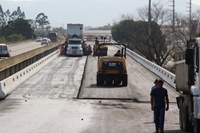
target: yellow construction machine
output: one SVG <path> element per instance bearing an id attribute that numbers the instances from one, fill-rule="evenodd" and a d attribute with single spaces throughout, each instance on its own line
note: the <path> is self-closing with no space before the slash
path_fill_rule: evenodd
<path id="1" fill-rule="evenodd" d="M 109 55 L 107 56 L 103 55 L 105 56 L 98 55 L 98 65 L 97 78 L 96 76 L 97 82 L 97 86 L 127 86 L 128 82 L 128 78 L 126 64 L 126 46 L 125 44 L 113 43 L 102 43 L 98 45 L 98 49 L 101 47 L 105 46 L 107 47 L 108 45 L 117 47 L 119 49 L 116 54 L 115 54 L 111 56 Z"/>
<path id="2" fill-rule="evenodd" d="M 107 56 L 108 47 L 104 45 L 100 45 L 102 41 L 98 42 L 100 41 L 96 38 L 95 40 L 95 44 L 93 48 L 93 56 Z"/>

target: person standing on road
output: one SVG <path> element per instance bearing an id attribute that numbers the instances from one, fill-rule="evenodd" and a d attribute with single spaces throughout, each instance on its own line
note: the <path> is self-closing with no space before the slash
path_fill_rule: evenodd
<path id="1" fill-rule="evenodd" d="M 153 112 L 154 110 L 155 121 L 156 133 L 159 133 L 160 130 L 160 133 L 164 133 L 164 123 L 165 115 L 165 111 L 168 111 L 169 107 L 169 103 L 168 94 L 167 90 L 164 88 L 163 87 L 163 82 L 162 80 L 158 80 L 157 85 L 157 86 L 153 91 L 152 89 L 151 96 L 151 108 Z"/>
<path id="2" fill-rule="evenodd" d="M 157 78 L 154 82 L 154 87 L 153 85 L 150 90 L 150 94 L 151 96 L 151 92 L 157 87 L 158 80 Z M 153 113 L 153 122 L 155 122 L 155 115 Z"/>
<path id="3" fill-rule="evenodd" d="M 151 93 L 157 86 L 158 79 L 157 78 L 154 82 L 154 86 L 150 89 L 150 95 Z"/>

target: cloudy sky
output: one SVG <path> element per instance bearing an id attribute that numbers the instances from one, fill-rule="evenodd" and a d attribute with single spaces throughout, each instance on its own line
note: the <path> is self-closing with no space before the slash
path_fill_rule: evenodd
<path id="1" fill-rule="evenodd" d="M 93 26 L 91 27 L 102 26 L 107 24 L 111 24 L 114 22 L 119 20 L 121 15 L 132 15 L 137 18 L 137 11 L 138 9 L 148 5 L 149 0 L 0 0 L 0 4 L 5 12 L 8 8 L 11 12 L 19 6 L 23 12 L 24 11 L 27 19 L 35 19 L 37 15 L 41 12 L 48 16 L 51 26 L 55 27 L 59 27 L 61 26 L 66 27 L 66 23 L 82 23 L 86 26 Z M 188 0 L 176 0 L 176 12 L 184 14 L 188 14 Z M 165 7 L 170 9 L 172 4 L 171 0 L 152 0 L 152 3 L 159 1 L 165 5 Z M 200 0 L 192 0 L 193 5 L 192 6 L 193 11 L 200 9 Z"/>

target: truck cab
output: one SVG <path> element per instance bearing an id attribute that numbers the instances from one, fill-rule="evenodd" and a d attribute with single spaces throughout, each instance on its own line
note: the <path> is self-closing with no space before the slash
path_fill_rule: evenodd
<path id="1" fill-rule="evenodd" d="M 74 39 L 69 39 L 68 42 L 68 46 L 66 51 L 66 55 L 69 56 L 83 56 L 82 41 L 81 39 L 73 38 Z"/>

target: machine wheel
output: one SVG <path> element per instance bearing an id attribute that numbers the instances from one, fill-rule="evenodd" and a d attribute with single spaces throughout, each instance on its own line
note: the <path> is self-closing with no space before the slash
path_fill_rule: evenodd
<path id="1" fill-rule="evenodd" d="M 193 133 L 200 133 L 200 120 L 196 118 L 194 118 L 193 123 L 194 123 L 193 128 Z"/>
<path id="2" fill-rule="evenodd" d="M 103 85 L 103 81 L 101 77 L 97 76 L 97 86 L 99 86 Z"/>
<path id="3" fill-rule="evenodd" d="M 122 86 L 127 86 L 127 80 L 128 79 L 122 81 Z"/>
<path id="4" fill-rule="evenodd" d="M 119 79 L 114 79 L 114 86 L 119 86 L 121 82 Z"/>
<path id="5" fill-rule="evenodd" d="M 113 85 L 112 84 L 112 81 L 114 80 L 111 79 L 107 79 L 106 81 L 106 85 L 109 86 Z"/>
<path id="6" fill-rule="evenodd" d="M 97 86 L 100 86 L 101 84 L 101 83 L 98 79 L 97 81 Z"/>
<path id="7" fill-rule="evenodd" d="M 128 83 L 127 78 L 128 77 L 124 77 L 124 79 L 122 81 L 122 86 L 127 86 Z"/>

